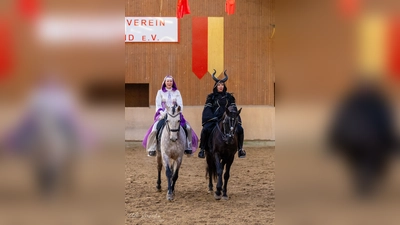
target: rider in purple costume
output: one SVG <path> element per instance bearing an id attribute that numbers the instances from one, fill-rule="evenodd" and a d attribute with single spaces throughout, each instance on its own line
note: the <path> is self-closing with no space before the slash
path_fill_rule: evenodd
<path id="1" fill-rule="evenodd" d="M 160 90 L 158 90 L 155 103 L 156 103 L 156 113 L 154 117 L 154 124 L 150 128 L 146 134 L 144 139 L 142 143 L 148 152 L 148 156 L 156 156 L 157 140 L 157 132 L 164 123 L 164 121 L 160 116 L 165 110 L 167 106 L 171 107 L 175 104 L 179 105 L 183 112 L 183 103 L 181 95 L 174 80 L 172 76 L 169 75 L 164 78 Z M 184 118 L 181 112 L 181 126 L 186 130 L 187 134 L 187 143 L 186 148 L 184 152 L 186 155 L 190 155 L 195 152 L 197 147 L 198 141 L 198 137 L 192 129 L 189 124 Z"/>

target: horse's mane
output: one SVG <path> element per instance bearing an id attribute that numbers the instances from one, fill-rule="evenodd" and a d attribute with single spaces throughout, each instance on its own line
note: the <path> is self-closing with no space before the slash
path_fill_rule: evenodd
<path id="1" fill-rule="evenodd" d="M 232 105 L 228 107 L 229 112 L 232 112 L 230 113 L 234 112 L 238 112 L 237 107 Z M 220 122 L 224 120 L 227 116 L 226 112 L 224 112 L 223 115 L 219 121 Z"/>
<path id="2" fill-rule="evenodd" d="M 172 115 L 176 114 L 175 113 L 176 105 L 172 107 Z"/>
<path id="3" fill-rule="evenodd" d="M 237 107 L 234 105 L 232 105 L 228 107 L 228 110 L 231 112 L 238 112 Z"/>

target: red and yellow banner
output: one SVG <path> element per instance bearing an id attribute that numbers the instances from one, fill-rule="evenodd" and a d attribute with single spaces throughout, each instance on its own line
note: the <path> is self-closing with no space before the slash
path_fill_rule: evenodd
<path id="1" fill-rule="evenodd" d="M 384 74 L 387 74 L 394 77 L 400 78 L 400 21 L 399 17 L 391 17 L 387 15 L 377 14 L 367 14 L 360 18 L 358 25 L 358 52 L 357 56 L 358 65 L 361 71 L 368 75 L 380 76 Z"/>
<path id="2" fill-rule="evenodd" d="M 224 22 L 223 17 L 192 17 L 192 70 L 195 75 L 200 79 L 208 72 L 213 73 L 214 69 L 217 71 L 216 76 L 218 76 L 223 73 L 224 67 Z"/>

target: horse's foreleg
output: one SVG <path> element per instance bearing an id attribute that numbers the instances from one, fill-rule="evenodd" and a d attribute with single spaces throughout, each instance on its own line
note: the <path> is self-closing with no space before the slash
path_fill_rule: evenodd
<path id="1" fill-rule="evenodd" d="M 209 178 L 209 186 L 208 184 L 209 189 L 208 191 L 210 194 L 213 190 L 213 184 L 212 179 L 213 181 L 213 176 L 212 172 L 209 167 L 207 167 L 207 171 Z"/>
<path id="2" fill-rule="evenodd" d="M 230 170 L 233 160 L 233 158 L 231 161 L 227 162 L 225 170 L 224 179 L 223 192 L 223 196 L 221 197 L 225 200 L 228 200 L 229 196 L 228 198 L 227 191 L 227 186 L 230 175 Z"/>
<path id="3" fill-rule="evenodd" d="M 166 164 L 165 168 L 166 170 L 166 175 L 168 183 L 167 198 L 167 200 L 173 200 L 172 183 L 172 178 L 173 172 L 169 164 Z"/>
<path id="4" fill-rule="evenodd" d="M 216 189 L 217 189 L 215 193 L 214 197 L 216 200 L 220 200 L 221 198 L 222 180 L 222 168 L 219 157 L 216 153 L 215 156 L 215 162 L 217 174 L 217 182 Z"/>
<path id="5" fill-rule="evenodd" d="M 161 191 L 161 175 L 162 165 L 161 156 L 159 153 L 157 156 L 157 166 L 158 174 L 157 185 L 156 187 L 158 191 Z"/>
<path id="6" fill-rule="evenodd" d="M 178 158 L 173 164 L 173 168 L 172 185 L 172 192 L 174 195 L 174 189 L 177 179 L 178 179 L 179 171 L 182 161 L 182 158 Z"/>
<path id="7" fill-rule="evenodd" d="M 176 182 L 178 178 L 179 170 L 179 165 L 174 171 L 172 179 L 172 187 L 171 185 L 172 194 L 174 194 L 174 189 Z"/>
<path id="8" fill-rule="evenodd" d="M 209 154 L 206 154 L 206 160 L 207 164 L 206 171 L 206 177 L 208 173 L 209 178 L 208 193 L 212 193 L 213 189 L 213 174 L 215 171 L 215 165 L 214 160 L 210 157 L 213 157 Z"/>

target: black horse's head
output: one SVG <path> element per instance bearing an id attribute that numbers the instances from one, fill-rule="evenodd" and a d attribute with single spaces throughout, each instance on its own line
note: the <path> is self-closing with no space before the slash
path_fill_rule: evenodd
<path id="1" fill-rule="evenodd" d="M 238 110 L 237 109 L 235 106 L 231 106 L 227 108 L 226 108 L 223 120 L 222 122 L 224 138 L 227 144 L 231 144 L 233 143 L 237 127 L 237 125 L 239 121 L 239 116 L 241 112 L 242 109 Z"/>

